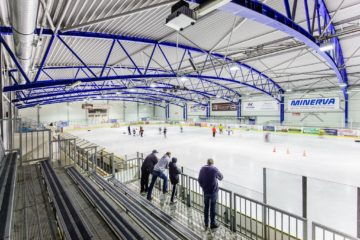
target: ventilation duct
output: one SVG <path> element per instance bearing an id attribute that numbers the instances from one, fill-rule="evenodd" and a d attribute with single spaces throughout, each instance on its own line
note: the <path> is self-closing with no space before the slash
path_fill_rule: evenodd
<path id="1" fill-rule="evenodd" d="M 11 5 L 11 11 L 13 33 L 15 52 L 21 66 L 26 74 L 28 74 L 30 69 L 31 63 L 31 59 L 33 46 L 34 32 L 36 27 L 36 23 L 39 0 L 9 0 Z M 24 84 L 24 79 L 21 75 L 20 82 Z"/>

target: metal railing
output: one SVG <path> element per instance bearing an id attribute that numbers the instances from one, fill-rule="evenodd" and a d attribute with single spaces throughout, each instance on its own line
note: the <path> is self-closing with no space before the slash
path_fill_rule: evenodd
<path id="1" fill-rule="evenodd" d="M 298 239 L 303 240 L 307 240 L 308 236 L 307 219 L 269 205 L 223 188 L 220 188 L 216 208 L 216 216 L 218 221 L 228 228 L 235 232 L 238 232 L 252 239 L 273 240 L 294 240 Z M 100 147 L 78 139 L 63 139 L 59 138 L 58 142 L 60 151 L 69 158 L 69 164 L 76 164 L 86 171 L 95 171 L 105 178 L 111 176 L 124 183 L 129 183 L 137 181 L 141 178 L 141 166 L 144 159 L 143 154 L 137 153 L 137 155 L 131 158 L 122 158 L 114 155 L 102 150 L 96 151 Z M 178 187 L 178 199 L 189 207 L 191 207 L 199 211 L 203 211 L 204 205 L 203 193 L 196 177 L 184 173 L 180 175 Z M 318 224 L 313 223 L 312 228 L 312 239 L 317 240 L 339 239 L 344 240 L 355 240 L 356 238 L 347 235 Z M 161 193 L 160 178 L 155 186 Z M 169 183 L 169 189 L 171 189 L 171 183 Z"/>
<path id="2" fill-rule="evenodd" d="M 360 239 L 349 235 L 330 228 L 314 222 L 312 224 L 312 240 L 358 240 Z"/>
<path id="3" fill-rule="evenodd" d="M 279 239 L 284 240 L 307 239 L 307 220 L 301 217 L 265 204 L 233 192 L 223 188 L 219 188 L 218 197 L 216 208 L 216 214 L 217 220 L 230 229 L 245 235 L 252 239 L 267 239 L 274 240 Z M 179 180 L 178 188 L 179 195 L 178 199 L 189 207 L 191 207 L 199 211 L 203 211 L 204 207 L 204 198 L 202 190 L 198 182 L 197 178 L 185 174 L 181 174 Z M 118 180 L 122 182 L 127 183 L 140 180 L 141 174 L 140 168 L 144 159 L 142 154 L 138 153 L 136 158 L 124 160 L 121 164 L 123 167 L 113 176 Z M 155 188 L 161 191 L 161 182 L 159 179 L 156 185 L 155 183 Z M 171 189 L 171 183 L 169 183 L 169 189 Z"/>

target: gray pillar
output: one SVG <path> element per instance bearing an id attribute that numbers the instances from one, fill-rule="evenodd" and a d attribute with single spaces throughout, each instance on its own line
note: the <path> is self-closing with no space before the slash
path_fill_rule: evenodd
<path id="1" fill-rule="evenodd" d="M 9 117 L 8 130 L 9 141 L 8 143 L 9 149 L 11 149 L 14 147 L 12 146 L 13 140 L 13 127 L 12 120 L 11 120 L 13 117 L 13 110 L 11 102 L 12 102 L 12 92 L 10 92 L 9 95 L 8 112 Z"/>
<path id="2" fill-rule="evenodd" d="M 67 120 L 68 124 L 70 121 L 69 112 L 70 104 L 71 103 L 67 102 Z"/>
<path id="3" fill-rule="evenodd" d="M 137 121 L 139 121 L 139 103 L 137 101 Z"/>
<path id="4" fill-rule="evenodd" d="M 357 237 L 360 238 L 360 188 L 357 188 Z"/>
<path id="5" fill-rule="evenodd" d="M 123 120 L 125 123 L 126 119 L 126 105 L 124 100 L 123 102 Z"/>
<path id="6" fill-rule="evenodd" d="M 38 104 L 37 109 L 37 126 L 40 126 L 40 110 L 41 108 Z"/>
<path id="7" fill-rule="evenodd" d="M 305 218 L 307 218 L 307 177 L 303 176 L 302 179 L 302 194 L 303 210 L 302 217 Z"/>
<path id="8" fill-rule="evenodd" d="M 3 62 L 4 60 L 2 54 L 2 45 L 0 42 L 0 96 L 0 119 L 2 119 L 4 118 L 3 111 L 3 86 L 4 88 L 3 79 L 4 74 L 3 71 Z M 1 134 L 1 138 L 4 142 L 4 130 L 3 121 L 0 121 L 0 128 Z"/>

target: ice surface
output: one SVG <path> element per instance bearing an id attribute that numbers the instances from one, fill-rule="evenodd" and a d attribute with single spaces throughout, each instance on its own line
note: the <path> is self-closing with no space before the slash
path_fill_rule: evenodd
<path id="1" fill-rule="evenodd" d="M 138 151 L 145 154 L 149 153 L 154 149 L 158 149 L 160 156 L 167 151 L 172 152 L 172 156 L 177 157 L 179 165 L 197 172 L 206 162 L 207 158 L 215 158 L 215 164 L 224 174 L 227 181 L 237 184 L 262 192 L 262 167 L 280 170 L 295 174 L 302 175 L 356 186 L 360 186 L 360 144 L 349 138 L 339 138 L 329 137 L 321 138 L 313 136 L 272 133 L 268 143 L 264 141 L 264 134 L 260 132 L 235 131 L 233 135 L 229 136 L 225 133 L 212 138 L 210 128 L 184 127 L 184 133 L 180 133 L 180 127 L 168 127 L 168 132 L 166 140 L 158 131 L 158 126 L 145 126 L 144 138 L 128 136 L 126 127 L 118 128 L 109 128 L 95 129 L 90 131 L 84 130 L 71 131 L 73 134 L 102 146 L 111 152 L 122 156 L 126 154 L 133 155 Z M 276 153 L 272 152 L 276 147 Z M 303 156 L 305 150 L 306 156 Z"/>

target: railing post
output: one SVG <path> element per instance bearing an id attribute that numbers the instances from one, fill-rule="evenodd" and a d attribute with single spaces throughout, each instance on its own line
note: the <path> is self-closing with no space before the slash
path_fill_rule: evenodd
<path id="1" fill-rule="evenodd" d="M 236 196 L 234 193 L 232 199 L 233 197 L 233 199 L 231 207 L 232 211 L 230 212 L 232 212 L 231 221 L 231 230 L 232 232 L 236 232 Z M 241 215 L 240 216 L 241 218 Z"/>
<path id="2" fill-rule="evenodd" d="M 89 151 L 86 151 L 86 171 L 89 171 Z"/>
<path id="3" fill-rule="evenodd" d="M 137 154 L 137 165 L 139 180 L 141 177 L 141 166 L 140 155 L 138 151 Z"/>
<path id="4" fill-rule="evenodd" d="M 115 164 L 114 153 L 112 153 L 110 157 L 111 161 L 112 173 L 112 177 L 115 178 Z"/>
<path id="5" fill-rule="evenodd" d="M 316 234 L 315 224 L 313 222 L 312 224 L 312 240 L 315 240 Z"/>
<path id="6" fill-rule="evenodd" d="M 266 202 L 267 204 L 267 199 L 266 194 L 267 196 L 266 175 L 266 168 L 263 168 L 263 203 L 264 201 L 263 210 L 263 222 L 262 227 L 263 225 L 263 232 L 264 240 L 266 240 L 268 239 L 267 232 L 267 209 Z"/>
<path id="7" fill-rule="evenodd" d="M 303 239 L 306 240 L 307 240 L 308 236 L 308 229 L 307 231 L 308 227 L 308 222 L 306 219 L 303 227 Z M 315 240 L 315 237 L 314 237 L 311 239 Z M 311 234 L 314 234 L 314 230 L 313 233 Z"/>
<path id="8" fill-rule="evenodd" d="M 191 207 L 191 195 L 190 182 L 190 178 L 191 177 L 187 176 L 187 185 L 188 189 L 187 194 L 186 203 L 188 207 Z"/>

